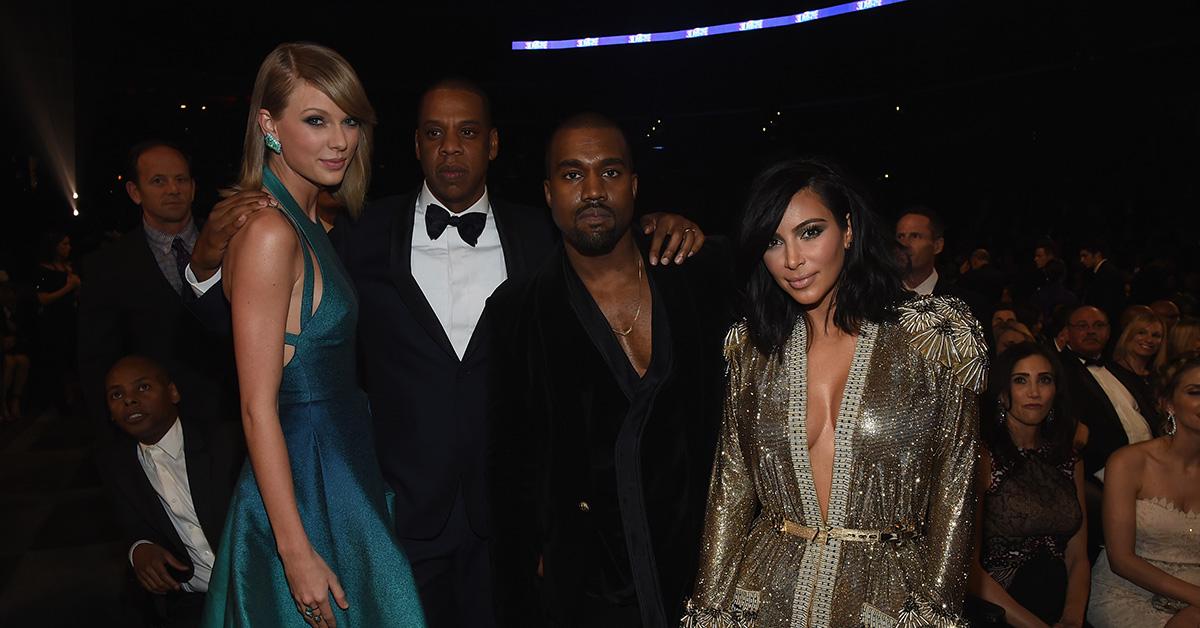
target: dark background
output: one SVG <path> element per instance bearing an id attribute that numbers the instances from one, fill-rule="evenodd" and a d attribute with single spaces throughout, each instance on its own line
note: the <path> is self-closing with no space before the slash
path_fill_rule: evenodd
<path id="1" fill-rule="evenodd" d="M 18 272 L 30 259 L 33 236 L 47 228 L 65 228 L 85 251 L 103 230 L 130 227 L 139 215 L 118 181 L 129 145 L 150 136 L 173 138 L 192 151 L 199 184 L 196 209 L 203 214 L 237 167 L 253 77 L 263 56 L 280 41 L 311 40 L 336 48 L 355 65 L 379 114 L 373 198 L 412 189 L 421 179 L 411 147 L 415 100 L 424 84 L 448 73 L 478 79 L 493 95 L 502 148 L 490 174 L 491 193 L 540 207 L 543 138 L 559 117 L 577 109 L 597 109 L 619 118 L 634 138 L 642 194 L 640 207 L 680 210 L 714 233 L 728 230 L 753 173 L 770 160 L 796 153 L 831 154 L 872 185 L 882 213 L 893 217 L 905 203 L 925 202 L 947 216 L 951 253 L 986 245 L 1024 263 L 1036 236 L 1052 234 L 1070 250 L 1080 238 L 1101 233 L 1113 240 L 1119 265 L 1132 269 L 1153 253 L 1195 260 L 1200 99 L 1197 2 L 1132 3 L 917 0 L 792 27 L 679 42 L 562 51 L 514 52 L 509 41 L 658 31 L 780 15 L 836 4 L 836 0 L 704 4 L 519 2 L 485 8 L 441 2 L 423 8 L 345 3 L 310 5 L 180 3 L 122 5 L 52 1 L 6 8 L 6 49 L 0 267 Z M 60 133 L 72 124 L 80 217 L 72 217 L 52 157 L 56 145 L 31 120 L 49 114 Z"/>

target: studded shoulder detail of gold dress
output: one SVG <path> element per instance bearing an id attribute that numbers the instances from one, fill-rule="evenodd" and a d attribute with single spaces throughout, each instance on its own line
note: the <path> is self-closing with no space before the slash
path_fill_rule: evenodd
<path id="1" fill-rule="evenodd" d="M 982 331 L 961 300 L 945 297 L 918 297 L 898 307 L 898 322 L 864 324 L 858 338 L 836 425 L 832 489 L 825 521 L 821 517 L 808 456 L 805 417 L 807 382 L 808 363 L 805 325 L 800 321 L 780 357 L 763 355 L 750 344 L 745 322 L 730 329 L 726 348 L 729 372 L 722 430 L 712 474 L 699 573 L 682 626 L 756 628 L 958 626 L 970 558 L 974 505 L 973 482 L 978 414 L 977 392 L 983 388 L 988 363 Z"/>

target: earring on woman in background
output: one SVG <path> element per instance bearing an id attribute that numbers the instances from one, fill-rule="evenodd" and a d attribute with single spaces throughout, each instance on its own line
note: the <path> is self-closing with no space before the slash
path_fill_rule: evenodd
<path id="1" fill-rule="evenodd" d="M 997 419 L 999 423 L 1003 424 L 1006 419 L 1007 415 L 1007 409 L 1005 406 L 1003 399 L 998 397 L 997 400 Z"/>
<path id="2" fill-rule="evenodd" d="M 1047 415 L 1046 420 L 1047 423 L 1051 423 L 1053 422 L 1055 417 L 1054 414 L 1054 410 L 1052 407 Z"/>
<path id="3" fill-rule="evenodd" d="M 1177 428 L 1177 423 L 1175 415 L 1172 413 L 1168 413 L 1167 420 L 1167 425 L 1165 431 L 1166 435 L 1170 435 L 1171 436 L 1175 435 Z"/>
<path id="4" fill-rule="evenodd" d="M 281 154 L 282 150 L 282 147 L 278 139 L 271 133 L 264 134 L 264 143 L 268 149 L 277 154 Z"/>

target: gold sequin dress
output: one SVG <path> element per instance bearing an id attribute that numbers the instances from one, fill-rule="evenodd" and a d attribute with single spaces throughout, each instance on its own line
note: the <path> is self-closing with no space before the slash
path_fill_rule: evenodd
<path id="1" fill-rule="evenodd" d="M 978 408 L 977 395 L 984 385 L 988 360 L 980 327 L 961 301 L 947 297 L 918 297 L 900 306 L 898 323 L 862 324 L 837 420 L 832 485 L 826 524 L 822 525 L 808 454 L 805 417 L 808 362 L 803 322 L 788 341 L 782 360 L 762 355 L 749 342 L 743 322 L 730 331 L 726 349 L 730 375 L 721 438 L 713 468 L 700 566 L 694 594 L 682 623 L 685 627 L 725 626 L 743 628 L 958 625 L 971 557 Z M 908 531 L 889 541 L 846 539 L 846 531 Z M 819 539 L 806 540 L 794 530 L 826 529 Z"/>

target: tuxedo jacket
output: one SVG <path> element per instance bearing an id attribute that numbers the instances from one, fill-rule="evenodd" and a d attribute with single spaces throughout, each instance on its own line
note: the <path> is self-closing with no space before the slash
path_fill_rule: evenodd
<path id="1" fill-rule="evenodd" d="M 329 235 L 355 285 L 359 302 L 357 337 L 360 377 L 371 404 L 378 461 L 384 478 L 396 492 L 396 534 L 403 539 L 432 539 L 442 531 L 460 490 L 471 525 L 480 536 L 487 536 L 489 528 L 484 476 L 484 436 L 489 350 L 486 308 L 461 360 L 457 356 L 447 334 L 411 272 L 411 247 L 417 192 L 371 202 L 356 222 L 341 215 Z M 491 215 L 499 234 L 508 278 L 530 272 L 552 249 L 556 235 L 547 212 L 491 198 Z M 219 283 L 192 306 L 212 329 L 229 329 L 229 310 Z M 451 231 L 442 237 L 458 237 Z"/>
<path id="2" fill-rule="evenodd" d="M 491 366 L 486 307 L 461 360 L 411 272 L 411 252 L 416 193 L 380 200 L 370 205 L 355 225 L 338 236 L 345 260 L 357 287 L 360 306 L 358 332 L 360 373 L 371 404 L 379 463 L 384 477 L 396 491 L 397 535 L 402 538 L 433 538 L 442 530 L 461 489 L 471 526 L 481 537 L 489 534 L 485 476 L 485 439 L 488 371 Z M 552 248 L 555 234 L 547 212 L 490 198 L 491 214 L 499 233 L 507 275 L 511 279 L 528 273 L 543 261 Z M 458 237 L 449 231 L 441 237 Z"/>
<path id="3" fill-rule="evenodd" d="M 238 417 L 238 399 L 231 341 L 228 335 L 212 332 L 189 311 L 182 296 L 176 292 L 163 274 L 146 240 L 141 225 L 87 259 L 80 289 L 78 351 L 81 382 L 85 401 L 95 421 L 107 425 L 109 415 L 105 401 L 104 380 L 108 370 L 117 359 L 132 354 L 143 355 L 163 364 L 181 392 L 181 415 L 235 421 Z"/>
<path id="4" fill-rule="evenodd" d="M 1101 386 L 1075 355 L 1068 350 L 1063 350 L 1060 356 L 1069 397 L 1077 419 L 1088 427 L 1088 440 L 1082 452 L 1087 478 L 1092 478 L 1094 473 L 1105 466 L 1107 459 L 1116 450 L 1130 443 L 1116 410 Z"/>
<path id="5" fill-rule="evenodd" d="M 589 582 L 606 561 L 592 547 L 619 520 L 643 626 L 676 625 L 695 574 L 707 491 L 724 390 L 723 340 L 730 323 L 727 263 L 722 263 L 712 242 L 683 266 L 645 266 L 655 286 L 655 312 L 664 311 L 670 330 L 670 360 L 641 417 L 625 413 L 631 404 L 604 355 L 571 303 L 567 263 L 561 247 L 531 278 L 506 282 L 488 303 L 493 355 L 489 458 L 493 524 L 492 546 L 495 601 L 501 627 L 576 626 Z M 610 459 L 614 461 L 616 487 L 597 486 L 595 426 L 611 426 L 615 420 L 619 430 Z M 536 577 L 540 557 L 545 577 Z M 616 504 L 605 495 L 616 490 Z"/>
<path id="6" fill-rule="evenodd" d="M 233 488 L 243 459 L 244 451 L 237 426 L 232 423 L 181 418 L 188 483 L 194 507 L 202 530 L 212 549 L 216 555 Z M 191 570 L 192 562 L 185 545 L 170 520 L 170 516 L 147 477 L 138 457 L 138 442 L 122 434 L 97 452 L 97 463 L 115 501 L 127 548 L 139 540 L 147 540 L 163 547 Z"/>

